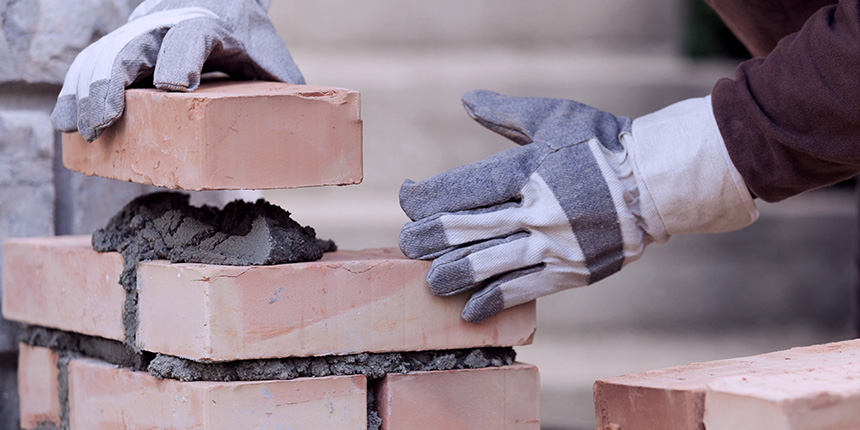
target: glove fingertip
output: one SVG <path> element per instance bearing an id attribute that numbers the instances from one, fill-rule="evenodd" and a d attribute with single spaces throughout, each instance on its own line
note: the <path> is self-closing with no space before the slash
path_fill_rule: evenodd
<path id="1" fill-rule="evenodd" d="M 504 300 L 500 288 L 495 286 L 488 289 L 477 292 L 469 299 L 464 308 L 461 315 L 464 320 L 474 323 L 480 323 L 500 312 L 504 309 Z"/>

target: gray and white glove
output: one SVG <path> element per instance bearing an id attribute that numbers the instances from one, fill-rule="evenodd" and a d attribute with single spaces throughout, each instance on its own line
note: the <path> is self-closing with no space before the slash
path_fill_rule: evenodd
<path id="1" fill-rule="evenodd" d="M 258 79 L 303 84 L 304 79 L 268 18 L 262 0 L 146 0 L 134 10 L 126 24 L 85 48 L 73 61 L 51 116 L 54 127 L 63 132 L 78 131 L 88 141 L 94 140 L 123 114 L 125 87 L 152 74 L 156 88 L 173 91 L 193 91 L 199 86 L 201 71 L 222 71 L 237 79 Z"/>
<path id="2" fill-rule="evenodd" d="M 401 230 L 400 247 L 409 258 L 434 259 L 427 279 L 433 294 L 444 296 L 473 291 L 462 313 L 464 320 L 479 322 L 500 311 L 561 290 L 595 283 L 640 257 L 645 247 L 652 242 L 665 242 L 671 235 L 688 232 L 720 232 L 742 228 L 757 219 L 758 212 L 741 176 L 731 163 L 711 110 L 710 97 L 686 100 L 632 121 L 570 100 L 508 97 L 484 90 L 465 94 L 462 101 L 469 115 L 481 124 L 521 145 L 472 164 L 461 166 L 418 183 L 406 180 L 400 191 L 400 204 L 411 220 Z"/>

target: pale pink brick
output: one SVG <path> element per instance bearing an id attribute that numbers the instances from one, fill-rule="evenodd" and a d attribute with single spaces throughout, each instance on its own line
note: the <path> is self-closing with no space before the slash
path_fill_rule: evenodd
<path id="1" fill-rule="evenodd" d="M 429 262 L 409 260 L 396 249 L 332 252 L 316 262 L 270 266 L 243 267 L 153 262 L 140 264 L 138 276 L 140 325 L 137 339 L 142 349 L 202 360 L 224 360 L 369 352 L 429 350 L 489 346 L 516 346 L 530 343 L 536 328 L 535 302 L 512 308 L 480 324 L 467 323 L 459 316 L 467 297 L 441 298 L 432 295 L 425 282 Z M 116 253 L 99 254 L 89 248 L 89 237 L 11 240 L 4 250 L 4 313 L 8 319 L 122 340 L 121 314 L 124 293 L 117 282 L 123 259 Z"/>
<path id="2" fill-rule="evenodd" d="M 18 376 L 18 387 L 20 419 L 21 427 L 26 430 L 49 425 L 60 426 L 60 416 L 58 355 L 48 348 L 34 347 L 21 343 L 19 347 Z"/>
<path id="3" fill-rule="evenodd" d="M 790 370 L 775 374 L 754 374 L 722 378 L 709 384 L 705 398 L 704 424 L 708 430 L 729 430 L 747 428 L 778 430 L 852 430 L 860 427 L 860 357 L 855 356 L 856 361 L 844 365 L 822 366 L 811 368 Z"/>
<path id="4" fill-rule="evenodd" d="M 396 249 L 330 252 L 317 262 L 272 266 L 238 267 L 156 262 L 141 264 L 138 275 L 140 328 L 137 339 L 142 349 L 201 360 L 221 361 L 248 358 L 446 349 L 485 346 L 510 346 L 530 343 L 536 327 L 535 306 L 533 302 L 506 311 L 480 324 L 467 323 L 459 316 L 467 297 L 443 298 L 433 296 L 425 282 L 429 262 L 408 260 Z"/>
<path id="5" fill-rule="evenodd" d="M 118 340 L 123 340 L 122 311 L 125 294 L 118 281 L 122 266 L 122 257 L 117 253 L 97 253 L 92 250 L 88 237 L 65 237 L 10 239 L 3 244 L 3 265 L 2 312 L 5 319 Z"/>
<path id="6" fill-rule="evenodd" d="M 377 410 L 383 422 L 382 430 L 504 430 L 539 429 L 539 377 L 537 367 L 528 364 L 516 363 L 510 366 L 479 369 L 421 372 L 405 374 L 390 374 L 385 377 L 377 394 Z"/>
<path id="7" fill-rule="evenodd" d="M 339 88 L 256 81 L 250 82 L 223 82 L 204 83 L 192 93 L 166 92 L 153 89 L 133 89 L 126 91 L 126 106 L 122 118 L 93 143 L 87 143 L 76 133 L 63 135 L 63 163 L 67 168 L 87 174 L 166 187 L 192 190 L 211 189 L 262 189 L 355 184 L 362 181 L 362 123 L 360 115 L 360 93 Z"/>
<path id="8" fill-rule="evenodd" d="M 260 429 L 331 430 L 346 429 L 353 430 L 366 428 L 366 379 L 359 375 L 296 379 L 287 381 L 225 382 L 183 382 L 168 379 L 160 380 L 144 372 L 135 372 L 94 360 L 71 360 L 69 368 L 70 425 L 72 430 L 157 429 L 192 429 L 207 430 Z"/>
<path id="9" fill-rule="evenodd" d="M 810 369 L 853 366 L 860 360 L 860 340 L 847 341 L 799 348 L 748 357 L 693 364 L 604 379 L 596 382 L 594 386 L 594 400 L 598 429 L 619 429 L 630 430 L 659 428 L 672 429 L 702 429 L 706 406 L 706 393 L 709 385 L 726 378 L 805 372 Z"/>

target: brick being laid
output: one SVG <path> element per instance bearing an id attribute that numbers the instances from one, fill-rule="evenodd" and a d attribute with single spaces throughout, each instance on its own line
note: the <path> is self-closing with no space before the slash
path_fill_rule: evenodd
<path id="1" fill-rule="evenodd" d="M 382 381 L 377 393 L 377 410 L 382 420 L 382 430 L 431 430 L 435 429 L 490 430 L 539 429 L 539 376 L 536 366 L 520 363 L 509 366 L 462 370 L 415 372 L 404 374 L 388 374 Z"/>
<path id="2" fill-rule="evenodd" d="M 857 410 L 857 393 L 860 388 L 860 340 L 846 341 L 791 349 L 748 357 L 693 364 L 603 379 L 594 383 L 594 398 L 596 419 L 600 429 L 622 428 L 626 430 L 659 428 L 679 429 L 722 428 L 739 428 L 735 427 L 718 427 L 738 417 L 765 416 L 776 417 L 790 423 L 789 417 L 805 408 L 833 408 L 831 417 L 838 417 L 844 410 Z M 826 381 L 841 381 L 828 389 Z M 740 428 L 770 428 L 749 424 Z M 727 415 L 722 412 L 734 407 L 735 413 Z M 788 427 L 776 427 L 772 428 L 808 428 L 802 426 Z"/>
<path id="3" fill-rule="evenodd" d="M 367 415 L 367 390 L 365 376 L 358 375 L 305 378 L 283 381 L 187 382 L 169 379 L 158 379 L 145 372 L 138 372 L 90 359 L 72 359 L 68 367 L 69 419 L 71 429 L 158 428 L 191 428 L 205 430 L 249 428 L 282 428 L 315 430 L 320 429 L 366 429 Z"/>
<path id="4" fill-rule="evenodd" d="M 157 261 L 141 263 L 138 269 L 138 327 L 136 342 L 140 349 L 204 361 L 227 361 L 243 359 L 350 354 L 364 352 L 418 351 L 497 346 L 512 346 L 530 344 L 537 325 L 534 302 L 509 309 L 479 324 L 467 323 L 459 316 L 467 297 L 442 298 L 433 296 L 425 282 L 430 263 L 408 259 L 395 249 L 329 252 L 317 262 L 264 266 L 223 266 Z M 116 281 L 123 265 L 119 253 L 97 253 L 89 247 L 89 237 L 9 240 L 4 247 L 3 313 L 7 319 L 123 341 L 122 303 L 124 291 Z"/>
<path id="5" fill-rule="evenodd" d="M 360 93 L 339 88 L 256 81 L 244 82 L 216 81 L 202 84 L 197 91 L 188 93 L 168 92 L 152 89 L 130 89 L 126 91 L 126 106 L 123 116 L 94 142 L 88 143 L 77 133 L 63 134 L 62 155 L 64 167 L 86 174 L 165 187 L 192 190 L 225 189 L 263 189 L 356 184 L 362 181 L 362 123 L 360 115 Z"/>
<path id="6" fill-rule="evenodd" d="M 23 343 L 19 345 L 18 366 L 18 384 L 20 423 L 21 428 L 25 430 L 32 430 L 37 428 L 60 427 L 61 414 L 58 357 L 57 353 L 47 348 L 29 346 Z"/>

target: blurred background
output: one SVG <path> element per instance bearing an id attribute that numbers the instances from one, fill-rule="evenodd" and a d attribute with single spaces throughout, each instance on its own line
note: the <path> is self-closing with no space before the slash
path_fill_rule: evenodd
<path id="1" fill-rule="evenodd" d="M 733 76 L 733 68 L 749 55 L 701 0 L 443 0 L 432 2 L 305 0 L 274 0 L 269 14 L 309 82 L 361 90 L 364 125 L 364 184 L 353 186 L 264 192 L 266 197 L 291 211 L 299 222 L 312 224 L 321 236 L 334 238 L 342 248 L 396 246 L 399 229 L 407 220 L 398 206 L 397 192 L 404 178 L 419 180 L 511 147 L 512 143 L 484 129 L 463 113 L 459 95 L 476 88 L 517 95 L 571 98 L 619 115 L 640 116 L 679 100 L 708 94 L 718 78 Z M 852 337 L 849 322 L 856 208 L 850 183 L 771 205 L 760 202 L 761 220 L 742 231 L 719 235 L 674 236 L 667 244 L 649 247 L 643 258 L 598 284 L 538 300 L 539 325 L 533 346 L 518 348 L 519 359 L 537 365 L 541 372 L 542 428 L 550 430 L 595 429 L 591 387 L 595 379 L 681 364 L 740 356 Z"/>
<path id="2" fill-rule="evenodd" d="M 705 96 L 719 77 L 731 77 L 735 65 L 747 55 L 701 0 L 438 0 L 433 2 L 317 0 L 272 0 L 270 15 L 309 83 L 346 87 L 362 91 L 365 181 L 362 185 L 263 192 L 264 196 L 291 211 L 299 222 L 314 225 L 320 236 L 333 238 L 344 249 L 396 246 L 399 229 L 406 220 L 398 206 L 397 192 L 404 178 L 420 179 L 514 146 L 510 142 L 483 129 L 465 115 L 458 99 L 464 91 L 482 88 L 515 95 L 572 98 L 618 115 L 639 116 L 688 97 Z M 564 292 L 538 301 L 539 325 L 533 346 L 518 348 L 520 360 L 538 365 L 542 376 L 542 421 L 544 430 L 595 429 L 591 388 L 595 379 L 668 366 L 747 355 L 853 337 L 849 325 L 856 212 L 851 184 L 842 184 L 772 205 L 759 202 L 761 220 L 742 231 L 719 235 L 674 236 L 667 244 L 649 247 L 643 258 L 598 285 Z M 133 197 L 153 188 L 73 174 L 60 166 L 59 138 L 47 119 L 69 64 L 80 49 L 123 23 L 138 0 L 0 0 L 0 238 L 62 234 L 90 234 Z M 0 320 L 0 428 L 12 428 L 17 416 L 15 367 L 17 327 Z M 196 202 L 222 203 L 231 197 L 222 193 L 197 193 Z"/>

